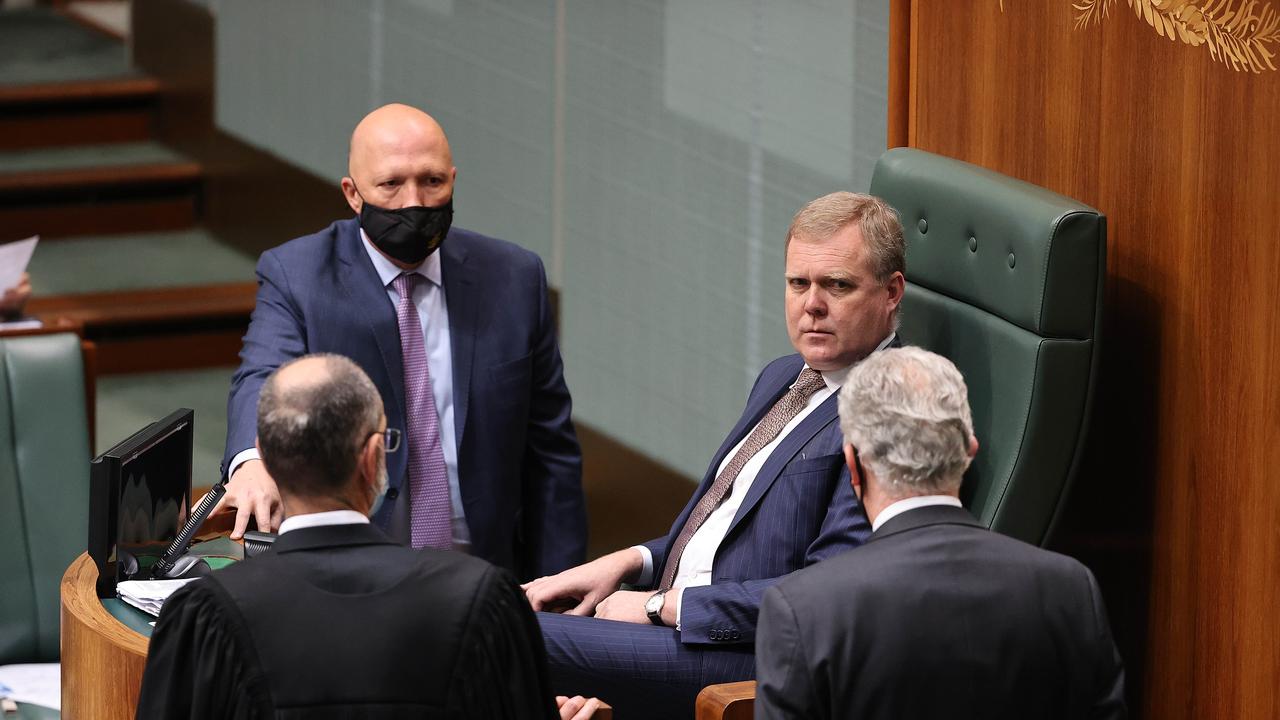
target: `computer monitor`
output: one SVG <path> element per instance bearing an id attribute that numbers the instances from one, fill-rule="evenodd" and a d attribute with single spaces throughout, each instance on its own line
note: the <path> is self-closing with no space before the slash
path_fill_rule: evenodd
<path id="1" fill-rule="evenodd" d="M 161 420 L 150 424 L 91 461 L 89 552 L 99 570 L 98 592 L 101 597 L 114 597 L 116 582 L 144 577 L 148 569 L 163 553 L 187 519 L 191 501 L 192 459 L 194 412 L 184 408 L 175 411 Z"/>

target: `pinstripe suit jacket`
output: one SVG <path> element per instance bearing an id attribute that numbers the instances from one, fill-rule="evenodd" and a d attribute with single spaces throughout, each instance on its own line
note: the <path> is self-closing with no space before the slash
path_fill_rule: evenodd
<path id="1" fill-rule="evenodd" d="M 685 588 L 682 595 L 680 641 L 685 644 L 748 645 L 754 643 L 759 606 L 765 590 L 789 573 L 861 545 L 872 532 L 851 486 L 842 451 L 843 443 L 837 416 L 837 395 L 832 395 L 783 438 L 762 466 L 716 552 L 710 586 Z M 710 487 L 726 454 L 752 429 L 793 383 L 805 363 L 798 354 L 777 359 L 764 368 L 751 391 L 744 413 L 714 457 L 700 485 L 666 536 L 646 543 L 653 556 L 654 578 L 661 578 L 666 555 L 694 506 Z"/>

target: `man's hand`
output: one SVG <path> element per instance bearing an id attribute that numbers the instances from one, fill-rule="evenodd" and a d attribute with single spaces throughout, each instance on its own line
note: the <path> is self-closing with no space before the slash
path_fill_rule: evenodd
<path id="1" fill-rule="evenodd" d="M 635 623 L 650 624 L 645 608 L 645 603 L 654 593 L 650 591 L 616 591 L 599 603 L 596 608 L 595 617 L 610 620 Z"/>
<path id="2" fill-rule="evenodd" d="M 29 274 L 24 272 L 17 285 L 11 288 L 3 289 L 3 293 L 0 297 L 0 317 L 18 317 L 22 315 L 26 302 L 30 298 L 32 290 L 29 278 Z"/>
<path id="3" fill-rule="evenodd" d="M 566 612 L 572 615 L 589 616 L 595 611 L 598 604 L 616 590 L 622 582 L 635 581 L 643 567 L 643 559 L 639 551 L 628 548 L 552 576 L 539 578 L 521 586 L 535 611 Z"/>
<path id="4" fill-rule="evenodd" d="M 277 486 L 260 459 L 252 459 L 241 464 L 232 475 L 226 487 L 226 492 L 218 505 L 237 508 L 234 528 L 230 536 L 234 540 L 242 539 L 251 516 L 255 519 L 259 530 L 270 532 L 276 532 L 283 519 L 283 508 Z"/>
<path id="5" fill-rule="evenodd" d="M 556 700 L 561 720 L 589 720 L 601 704 L 597 698 L 588 699 L 581 696 L 576 696 L 571 698 L 564 696 L 557 696 Z"/>
<path id="6" fill-rule="evenodd" d="M 653 595 L 655 591 L 617 591 L 601 602 L 596 608 L 595 617 L 603 619 L 646 624 L 651 623 L 644 605 Z M 677 612 L 682 594 L 682 588 L 676 587 L 666 593 L 660 616 L 665 626 L 674 628 L 677 624 Z"/>

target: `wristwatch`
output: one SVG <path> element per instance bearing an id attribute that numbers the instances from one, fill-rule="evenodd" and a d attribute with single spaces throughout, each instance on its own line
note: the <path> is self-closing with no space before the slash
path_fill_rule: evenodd
<path id="1" fill-rule="evenodd" d="M 661 626 L 665 626 L 661 616 L 662 609 L 663 609 L 666 591 L 655 592 L 646 602 L 644 607 L 648 617 L 653 624 Z"/>

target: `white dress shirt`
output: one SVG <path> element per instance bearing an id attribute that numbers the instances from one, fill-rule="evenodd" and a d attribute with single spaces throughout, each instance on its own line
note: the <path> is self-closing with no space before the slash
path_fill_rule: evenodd
<path id="1" fill-rule="evenodd" d="M 837 370 L 820 372 L 826 386 L 811 395 L 805 406 L 779 433 L 776 437 L 748 460 L 735 479 L 730 492 L 712 512 L 690 539 L 681 556 L 672 588 L 680 587 L 703 586 L 711 584 L 713 565 L 718 548 L 728 531 L 731 523 L 760 470 L 779 443 L 819 406 L 839 390 L 853 366 Z M 638 544 L 634 548 L 642 554 L 643 568 L 638 584 L 652 583 L 654 570 L 652 554 L 647 547 Z M 717 478 L 750 436 L 749 431 L 724 457 L 716 472 Z M 875 350 L 881 350 L 893 341 L 896 333 L 890 333 Z M 681 607 L 677 604 L 676 612 L 678 628 Z"/>
<path id="2" fill-rule="evenodd" d="M 454 430 L 454 406 L 452 392 L 452 357 L 447 305 L 443 286 L 440 255 L 438 251 L 433 253 L 414 271 L 429 281 L 417 284 L 413 300 L 422 325 L 433 399 L 438 414 L 442 448 L 447 474 L 452 512 L 453 545 L 455 549 L 466 550 L 470 547 L 470 535 L 460 494 L 457 456 L 457 439 Z M 399 297 L 392 284 L 403 271 L 375 249 L 362 227 L 360 232 L 364 247 L 394 307 L 398 307 Z M 237 453 L 230 464 L 232 472 L 247 460 L 261 457 L 254 447 Z M 408 438 L 407 428 L 399 428 Z M 401 490 L 408 498 L 408 487 Z"/>
<path id="3" fill-rule="evenodd" d="M 358 512 L 351 510 L 337 510 L 295 515 L 285 519 L 278 530 L 281 535 L 290 531 L 299 529 L 323 526 L 355 524 L 368 524 L 370 521 L 368 517 Z"/>
<path id="4" fill-rule="evenodd" d="M 927 495 L 907 498 L 892 503 L 879 513 L 872 523 L 873 533 L 877 530 L 886 522 L 896 516 L 913 509 L 930 506 L 943 505 L 962 507 L 962 503 L 957 497 L 949 495 Z"/>

